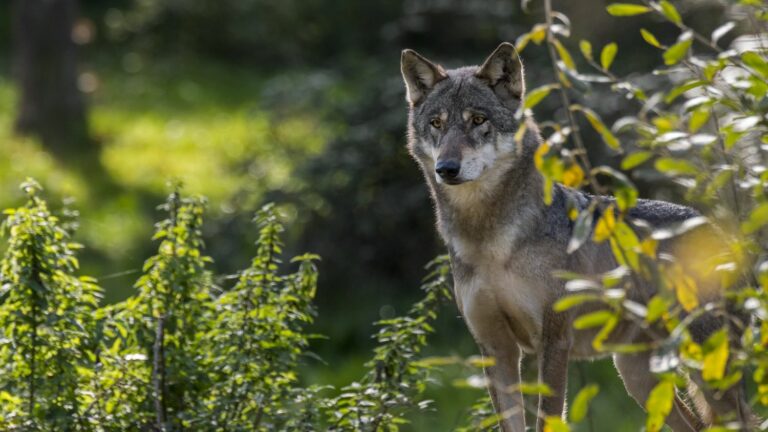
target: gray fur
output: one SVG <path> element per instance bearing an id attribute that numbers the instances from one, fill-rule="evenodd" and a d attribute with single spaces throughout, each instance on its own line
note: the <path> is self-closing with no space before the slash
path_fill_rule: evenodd
<path id="1" fill-rule="evenodd" d="M 519 381 L 519 363 L 522 353 L 538 355 L 540 379 L 554 390 L 553 396 L 539 398 L 540 416 L 563 414 L 568 359 L 598 356 L 590 344 L 596 331 L 577 331 L 572 328 L 573 316 L 601 307 L 595 304 L 588 304 L 565 313 L 555 313 L 551 306 L 566 294 L 563 281 L 552 276 L 554 270 L 567 270 L 587 274 L 596 274 L 615 268 L 617 264 L 608 245 L 588 242 L 573 254 L 565 252 L 573 230 L 573 222 L 567 217 L 569 204 L 584 209 L 594 198 L 609 204 L 611 197 L 596 197 L 559 185 L 554 186 L 552 205 L 546 206 L 543 201 L 543 180 L 532 161 L 541 139 L 533 119 L 516 115 L 524 98 L 523 69 L 512 44 L 502 44 L 480 67 L 472 66 L 448 71 L 410 50 L 403 52 L 402 71 L 409 96 L 408 149 L 423 172 L 435 205 L 438 231 L 448 247 L 452 264 L 457 304 L 483 354 L 495 357 L 497 364 L 486 371 L 492 384 L 489 389 L 497 410 L 506 416 L 501 425 L 503 431 L 523 431 L 525 427 L 520 394 L 508 389 Z M 648 370 L 647 357 L 616 355 L 616 362 L 629 392 L 641 403 L 657 380 Z M 694 209 L 660 201 L 640 200 L 630 215 L 656 226 L 682 221 L 698 214 Z M 678 401 L 667 422 L 676 432 L 697 430 L 703 425 L 691 421 L 693 415 L 682 401 Z M 643 331 L 630 322 L 622 322 L 611 335 L 609 343 L 643 342 Z M 459 160 L 462 166 L 459 176 L 451 181 L 435 174 L 435 163 L 450 158 Z M 643 292 L 631 293 L 630 298 L 639 301 L 647 300 L 655 288 L 648 286 Z M 514 143 L 514 136 L 524 121 L 527 127 L 520 143 Z M 544 425 L 539 416 L 538 430 Z"/>

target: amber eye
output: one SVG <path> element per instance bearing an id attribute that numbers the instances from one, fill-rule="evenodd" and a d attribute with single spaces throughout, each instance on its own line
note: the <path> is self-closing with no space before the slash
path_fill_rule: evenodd
<path id="1" fill-rule="evenodd" d="M 473 124 L 478 125 L 479 125 L 483 124 L 486 120 L 486 118 L 482 116 L 474 116 L 472 119 Z"/>
<path id="2" fill-rule="evenodd" d="M 442 127 L 442 120 L 439 118 L 435 118 L 430 121 L 431 126 L 437 129 L 443 128 Z"/>

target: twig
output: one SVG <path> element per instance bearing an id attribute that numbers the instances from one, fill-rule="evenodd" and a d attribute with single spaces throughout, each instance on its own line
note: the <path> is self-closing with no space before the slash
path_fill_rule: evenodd
<path id="1" fill-rule="evenodd" d="M 608 78 L 612 84 L 616 85 L 622 82 L 620 78 L 609 70 L 603 67 L 599 64 L 592 58 L 586 58 L 587 63 Z M 627 89 L 627 94 L 631 94 L 633 96 L 631 99 L 636 102 L 640 103 L 642 116 L 639 117 L 645 120 L 647 118 L 646 113 L 651 112 L 657 115 L 661 115 L 657 109 L 653 106 L 646 106 L 646 101 L 640 99 L 636 97 Z"/>
<path id="2" fill-rule="evenodd" d="M 555 77 L 561 85 L 558 87 L 562 103 L 567 115 L 568 121 L 572 130 L 571 135 L 578 151 L 576 153 L 584 167 L 589 179 L 590 186 L 597 194 L 603 191 L 592 171 L 591 164 L 587 156 L 587 151 L 580 133 L 579 127 L 571 109 L 571 102 L 564 84 L 561 78 L 561 72 L 557 64 L 557 58 L 553 44 L 554 36 L 551 30 L 553 24 L 551 0 L 544 0 L 546 27 L 547 49 Z"/>
<path id="3" fill-rule="evenodd" d="M 689 26 L 682 22 L 676 22 L 669 19 L 663 12 L 659 10 L 657 4 L 648 0 L 644 0 L 644 3 L 652 9 L 656 13 L 666 19 L 677 27 L 684 33 L 689 32 L 696 41 L 709 48 L 718 54 L 724 53 L 724 50 L 718 46 L 709 39 Z M 762 80 L 762 76 L 749 66 L 743 63 L 740 59 L 731 57 L 730 60 L 735 64 L 748 72 L 756 78 Z"/>

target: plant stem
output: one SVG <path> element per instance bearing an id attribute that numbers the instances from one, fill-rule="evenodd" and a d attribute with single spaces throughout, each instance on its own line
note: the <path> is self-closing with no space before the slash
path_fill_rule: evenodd
<path id="1" fill-rule="evenodd" d="M 38 337 L 38 294 L 38 290 L 42 290 L 43 284 L 40 274 L 40 268 L 37 255 L 32 247 L 30 247 L 30 254 L 32 257 L 32 279 L 34 283 L 38 285 L 37 289 L 31 286 L 31 316 L 32 320 L 31 325 L 32 329 L 30 353 L 29 393 L 28 410 L 28 414 L 34 425 L 34 411 L 36 395 L 36 364 Z"/>
<path id="2" fill-rule="evenodd" d="M 155 400 L 154 400 L 157 430 L 162 431 L 166 431 L 166 413 L 164 404 L 165 386 L 164 342 L 164 327 L 165 315 L 161 315 L 157 320 L 155 340 L 153 348 L 153 355 L 154 359 L 153 364 L 152 378 Z"/>
<path id="3" fill-rule="evenodd" d="M 563 106 L 565 110 L 571 129 L 571 135 L 578 151 L 576 152 L 580 160 L 586 171 L 592 190 L 599 194 L 602 190 L 594 175 L 580 131 L 578 125 L 571 109 L 571 102 L 567 92 L 565 84 L 560 77 L 561 72 L 557 64 L 557 57 L 553 42 L 554 36 L 551 30 L 553 24 L 551 0 L 544 0 L 545 12 L 546 28 L 547 48 L 555 78 L 560 84 L 558 88 Z"/>

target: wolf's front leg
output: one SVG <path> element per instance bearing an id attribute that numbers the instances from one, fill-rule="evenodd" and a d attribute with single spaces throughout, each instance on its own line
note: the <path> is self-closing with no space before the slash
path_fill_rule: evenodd
<path id="1" fill-rule="evenodd" d="M 570 348 L 570 343 L 568 339 L 564 337 L 553 340 L 543 340 L 538 359 L 539 375 L 539 381 L 547 385 L 551 391 L 551 394 L 546 396 L 540 394 L 539 399 L 537 417 L 537 430 L 541 432 L 544 428 L 546 416 L 562 416 L 564 410 L 565 398 L 567 383 L 568 361 Z"/>
<path id="2" fill-rule="evenodd" d="M 520 350 L 516 343 L 501 344 L 479 345 L 484 357 L 494 357 L 495 364 L 484 369 L 488 384 L 489 391 L 496 411 L 502 418 L 500 424 L 502 432 L 525 432 L 525 413 L 522 394 L 517 386 L 520 381 Z"/>

